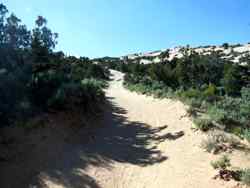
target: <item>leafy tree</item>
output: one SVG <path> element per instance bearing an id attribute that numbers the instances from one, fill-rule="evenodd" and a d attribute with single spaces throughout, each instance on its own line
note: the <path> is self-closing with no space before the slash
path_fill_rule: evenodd
<path id="1" fill-rule="evenodd" d="M 37 63 L 41 63 L 48 62 L 49 60 L 49 52 L 48 48 L 47 48 L 41 44 L 43 43 L 37 38 L 39 37 L 34 37 L 31 44 L 31 53 L 33 57 L 33 61 Z"/>
<path id="2" fill-rule="evenodd" d="M 228 49 L 229 48 L 229 44 L 227 43 L 225 43 L 221 46 L 225 49 Z"/>
<path id="3" fill-rule="evenodd" d="M 11 48 L 15 49 L 22 48 L 22 49 L 28 47 L 30 44 L 30 33 L 27 29 L 25 25 L 21 25 L 21 20 L 18 18 L 13 14 L 10 15 L 10 16 L 6 18 L 6 23 L 5 21 L 3 22 L 1 30 L 2 30 L 2 36 L 1 43 L 8 46 L 10 48 Z"/>
<path id="4" fill-rule="evenodd" d="M 0 4 L 0 52 L 1 56 L 0 61 L 0 68 L 1 72 L 0 77 L 0 116 L 1 122 L 8 123 L 11 118 L 24 117 L 27 111 L 29 106 L 28 97 L 28 83 L 31 78 L 31 70 L 30 63 L 27 50 L 30 44 L 30 33 L 27 29 L 26 26 L 21 24 L 21 20 L 13 14 L 8 15 L 8 10 L 4 4 Z"/>
<path id="5" fill-rule="evenodd" d="M 161 52 L 161 55 L 160 53 L 159 57 L 161 60 L 162 63 L 166 58 L 169 58 L 169 50 L 165 50 L 167 51 Z"/>
<path id="6" fill-rule="evenodd" d="M 8 12 L 8 10 L 6 6 L 2 4 L 0 4 L 0 44 L 2 45 L 5 41 L 4 42 L 5 38 L 5 22 L 4 24 L 6 16 L 6 15 Z"/>
<path id="7" fill-rule="evenodd" d="M 175 76 L 178 82 L 179 86 L 184 86 L 184 88 L 188 87 L 190 85 L 189 82 L 188 76 L 187 73 L 187 64 L 183 61 L 179 60 L 181 61 L 178 61 L 174 71 L 175 71 Z"/>
<path id="8" fill-rule="evenodd" d="M 33 28 L 33 34 L 32 38 L 33 40 L 35 39 L 40 41 L 41 45 L 51 51 L 51 50 L 55 48 L 55 46 L 57 43 L 58 34 L 57 33 L 53 33 L 47 26 L 47 21 L 44 17 L 40 16 L 39 15 L 36 21 L 35 20 L 36 26 L 34 30 Z"/>
<path id="9" fill-rule="evenodd" d="M 52 50 L 55 46 L 57 42 L 56 39 L 58 38 L 58 34 L 57 33 L 53 33 L 47 26 L 47 21 L 44 17 L 40 16 L 39 15 L 36 21 L 35 20 L 36 26 L 34 30 L 33 28 L 32 35 L 32 40 L 31 47 L 32 51 L 33 61 L 39 63 L 49 62 L 49 60 Z"/>
<path id="10" fill-rule="evenodd" d="M 80 82 L 86 78 L 101 79 L 106 79 L 106 73 L 104 69 L 98 65 L 92 64 L 90 60 L 86 58 L 66 57 L 63 52 L 54 53 L 53 50 L 57 42 L 58 34 L 52 32 L 47 26 L 47 20 L 40 16 L 37 18 L 35 28 L 30 32 L 18 17 L 13 14 L 8 15 L 8 10 L 5 5 L 0 4 L 0 52 L 1 56 L 0 61 L 0 127 L 4 124 L 12 123 L 17 120 L 22 120 L 31 115 L 37 110 L 47 110 L 52 101 L 59 101 L 64 104 L 66 100 L 76 99 L 78 101 L 84 101 L 84 104 L 89 104 L 103 98 L 101 90 L 104 86 L 90 79 L 83 83 Z M 64 90 L 67 95 L 64 99 Z M 81 91 L 81 95 L 77 94 Z"/>
<path id="11" fill-rule="evenodd" d="M 224 73 L 224 77 L 222 81 L 225 90 L 228 95 L 232 95 L 234 96 L 239 94 L 242 86 L 241 83 L 241 77 L 238 66 L 231 64 L 226 64 L 225 66 Z"/>

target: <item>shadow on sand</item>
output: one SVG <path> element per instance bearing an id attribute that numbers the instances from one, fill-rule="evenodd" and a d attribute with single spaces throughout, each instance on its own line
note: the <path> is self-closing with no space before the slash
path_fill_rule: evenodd
<path id="1" fill-rule="evenodd" d="M 142 166 L 152 165 L 156 163 L 160 163 L 167 160 L 167 156 L 163 156 L 160 150 L 156 147 L 152 146 L 152 142 L 159 143 L 167 139 L 174 140 L 179 138 L 185 134 L 183 132 L 169 133 L 159 136 L 160 131 L 161 133 L 168 126 L 153 128 L 148 125 L 141 122 L 129 121 L 126 116 L 127 111 L 113 103 L 111 98 L 109 98 L 106 106 L 101 125 L 99 128 L 90 131 L 89 139 L 86 140 L 86 131 L 83 135 L 84 130 L 79 130 L 76 137 L 77 142 L 69 143 L 65 142 L 62 144 L 51 143 L 49 148 L 43 148 L 38 145 L 35 153 L 31 151 L 27 158 L 17 164 L 0 163 L 0 183 L 0 187 L 29 187 L 30 183 L 39 187 L 46 187 L 42 180 L 46 179 L 51 182 L 69 188 L 83 188 L 87 187 L 98 188 L 100 187 L 94 179 L 83 172 L 85 168 L 91 166 L 96 166 L 111 169 L 114 162 L 127 163 Z M 13 174 L 3 171 L 9 168 L 9 171 L 16 171 Z M 41 156 L 37 156 L 40 152 Z"/>

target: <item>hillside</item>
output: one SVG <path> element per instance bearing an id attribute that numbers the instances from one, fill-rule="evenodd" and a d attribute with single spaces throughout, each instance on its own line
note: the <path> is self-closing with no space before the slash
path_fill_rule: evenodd
<path id="1" fill-rule="evenodd" d="M 244 63 L 243 57 L 249 57 L 250 53 L 250 44 L 243 44 L 231 45 L 224 43 L 226 44 L 224 44 L 220 46 L 209 46 L 191 47 L 187 46 L 185 47 L 177 47 L 151 52 L 142 53 L 138 53 L 126 55 L 121 57 L 121 59 L 125 60 L 138 61 L 143 64 L 156 63 L 163 61 L 169 60 L 169 61 L 175 58 L 182 58 L 184 55 L 184 53 L 189 53 L 193 51 L 201 55 L 207 55 L 213 53 L 218 53 L 222 56 L 220 57 L 229 60 L 236 63 L 240 63 L 238 62 Z"/>

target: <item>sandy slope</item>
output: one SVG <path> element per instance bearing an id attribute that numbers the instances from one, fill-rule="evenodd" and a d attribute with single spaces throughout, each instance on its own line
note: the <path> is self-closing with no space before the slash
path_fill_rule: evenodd
<path id="1" fill-rule="evenodd" d="M 227 49 L 221 46 L 207 46 L 202 47 L 190 48 L 191 49 L 198 53 L 204 55 L 208 55 L 212 53 L 210 52 L 222 52 L 224 55 L 222 57 L 231 61 L 235 63 L 239 63 L 240 62 L 240 58 L 250 54 L 250 44 L 243 44 L 239 46 L 231 46 Z M 131 60 L 134 60 L 139 58 L 140 63 L 144 64 L 157 63 L 161 62 L 160 54 L 169 50 L 169 57 L 167 57 L 163 60 L 167 60 L 170 61 L 174 59 L 172 58 L 182 58 L 184 55 L 182 49 L 183 51 L 184 45 L 183 47 L 179 46 L 180 47 L 176 47 L 168 49 L 163 49 L 159 51 L 142 53 L 131 54 L 126 56 L 123 56 L 123 58 L 126 57 Z M 240 63 L 244 64 L 247 62 L 242 62 Z"/>
<path id="2" fill-rule="evenodd" d="M 101 124 L 101 128 L 95 129 L 90 129 L 87 133 L 85 128 L 77 130 L 77 134 L 74 133 L 74 138 L 66 131 L 60 133 L 63 129 L 59 127 L 58 130 L 49 130 L 47 137 L 41 136 L 42 139 L 30 149 L 28 154 L 22 161 L 11 164 L 7 163 L 1 166 L 0 173 L 0 187 L 31 187 L 30 183 L 36 187 L 63 188 L 167 188 L 212 188 L 233 187 L 237 182 L 224 182 L 212 179 L 215 173 L 209 162 L 219 157 L 205 152 L 199 147 L 204 135 L 199 132 L 195 132 L 191 130 L 192 122 L 185 116 L 185 107 L 181 102 L 170 100 L 160 100 L 130 92 L 122 87 L 122 74 L 112 70 L 113 78 L 114 78 L 106 92 L 108 99 L 105 113 Z M 245 167 L 249 166 L 250 161 L 249 156 L 239 152 L 232 153 L 232 162 L 233 166 Z M 92 135 L 90 139 L 85 139 L 88 135 Z M 41 135 L 41 129 L 37 132 Z M 59 123 L 64 124 L 64 120 Z M 35 138 L 40 137 L 35 134 Z M 59 121 L 55 121 L 57 125 Z"/>

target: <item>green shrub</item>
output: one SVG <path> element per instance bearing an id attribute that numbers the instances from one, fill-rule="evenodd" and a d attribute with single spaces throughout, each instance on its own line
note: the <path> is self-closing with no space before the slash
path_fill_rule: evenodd
<path id="1" fill-rule="evenodd" d="M 211 105 L 208 110 L 208 113 L 211 118 L 216 121 L 222 123 L 226 124 L 231 123 L 246 125 L 249 123 L 250 113 L 250 102 L 245 101 L 240 98 L 225 97 L 223 100 L 221 100 L 214 105 Z"/>
<path id="2" fill-rule="evenodd" d="M 224 76 L 222 80 L 222 83 L 224 87 L 226 93 L 231 96 L 238 96 L 242 87 L 241 72 L 239 66 L 232 64 L 225 64 L 224 72 Z"/>
<path id="3" fill-rule="evenodd" d="M 220 150 L 220 146 L 218 144 L 217 139 L 216 141 L 213 137 L 209 137 L 208 139 L 202 141 L 201 146 L 201 147 L 207 151 L 207 152 L 212 153 L 216 153 Z"/>
<path id="4" fill-rule="evenodd" d="M 229 48 L 229 44 L 228 43 L 224 43 L 222 46 L 223 48 L 228 49 Z"/>
<path id="5" fill-rule="evenodd" d="M 54 95 L 56 95 L 57 91 L 57 90 L 66 80 L 66 78 L 63 72 L 54 70 L 46 70 L 48 71 L 41 72 L 34 74 L 30 84 L 31 86 L 31 96 L 32 102 L 36 105 L 40 107 L 45 108 L 47 107 L 47 101 Z"/>
<path id="6" fill-rule="evenodd" d="M 102 81 L 100 81 L 93 79 L 85 79 L 80 82 L 82 83 L 71 83 L 63 84 L 51 98 L 49 99 L 48 104 L 51 107 L 58 109 L 63 109 L 67 107 L 71 107 L 76 105 L 80 105 L 87 110 L 88 108 L 92 108 L 93 104 L 95 104 L 104 100 L 104 93 L 102 90 L 105 85 Z"/>
<path id="7" fill-rule="evenodd" d="M 188 105 L 194 108 L 200 108 L 202 105 L 202 100 L 198 98 L 199 99 L 192 98 L 190 99 L 185 100 Z"/>
<path id="8" fill-rule="evenodd" d="M 85 79 L 81 81 L 81 91 L 82 95 L 97 102 L 98 101 L 102 101 L 104 98 L 104 93 L 102 89 L 105 87 L 105 82 L 99 80 L 93 79 Z"/>
<path id="9" fill-rule="evenodd" d="M 49 69 L 45 71 L 34 74 L 31 84 L 32 94 L 32 102 L 36 105 L 45 109 L 49 106 L 50 107 L 54 107 L 58 109 L 63 108 L 64 104 L 71 103 L 70 99 L 71 100 L 82 97 L 83 99 L 89 100 L 93 101 L 94 96 L 93 92 L 98 92 L 97 95 L 103 97 L 99 89 L 103 89 L 106 85 L 104 81 L 99 81 L 96 79 L 105 78 L 104 71 L 102 68 L 98 68 L 98 65 L 93 65 L 90 63 L 69 64 L 67 63 L 59 66 L 55 69 Z M 73 93 L 74 90 L 77 93 Z M 85 96 L 80 96 L 80 94 L 83 95 Z"/>
<path id="10" fill-rule="evenodd" d="M 243 137 L 249 142 L 250 142 L 250 129 L 245 129 L 243 133 Z"/>
<path id="11" fill-rule="evenodd" d="M 250 88 L 243 87 L 245 88 L 242 88 L 241 92 L 242 100 L 245 101 L 249 102 L 250 100 Z"/>
<path id="12" fill-rule="evenodd" d="M 230 159 L 229 160 L 228 156 L 225 155 L 223 156 L 219 159 L 216 161 L 212 161 L 211 164 L 214 169 L 226 169 L 231 166 Z"/>
<path id="13" fill-rule="evenodd" d="M 182 92 L 182 97 L 185 98 L 197 98 L 195 99 L 199 98 L 202 98 L 203 97 L 201 92 L 197 89 L 191 88 L 193 89 L 190 89 L 186 91 Z"/>
<path id="14" fill-rule="evenodd" d="M 235 137 L 226 135 L 227 134 L 222 133 L 212 132 L 207 139 L 203 140 L 201 144 L 201 147 L 205 149 L 207 152 L 216 154 L 217 153 L 221 151 L 225 151 L 228 149 L 238 148 L 236 147 L 240 144 L 239 142 Z"/>
<path id="15" fill-rule="evenodd" d="M 164 94 L 168 92 L 167 91 L 163 89 L 158 89 L 154 91 L 154 96 L 158 98 L 162 98 L 167 95 Z"/>
<path id="16" fill-rule="evenodd" d="M 28 67 L 15 67 L 14 70 L 6 70 L 5 74 L 0 74 L 0 124 L 7 124 L 11 121 L 15 119 L 26 118 L 32 111 L 32 110 L 29 99 L 29 89 L 28 84 L 29 80 L 31 77 L 31 72 Z"/>
<path id="17" fill-rule="evenodd" d="M 214 96 L 216 93 L 217 89 L 215 85 L 213 84 L 209 84 L 208 88 L 206 88 L 205 92 L 204 90 L 204 95 L 207 97 Z"/>
<path id="18" fill-rule="evenodd" d="M 151 89 L 154 90 L 162 90 L 166 87 L 162 82 L 158 82 L 154 81 L 156 82 L 152 82 Z"/>
<path id="19" fill-rule="evenodd" d="M 195 124 L 197 129 L 204 131 L 206 131 L 210 129 L 212 126 L 213 128 L 213 125 L 210 119 L 199 118 L 195 118 L 194 120 L 194 124 Z"/>
<path id="20" fill-rule="evenodd" d="M 79 81 L 86 78 L 104 79 L 106 79 L 108 78 L 108 74 L 106 70 L 102 66 L 95 64 L 94 64 L 89 61 L 85 62 L 81 62 L 77 64 L 71 66 L 70 69 L 70 76 L 72 77 L 71 80 L 74 81 Z"/>
<path id="21" fill-rule="evenodd" d="M 15 122 L 14 125 L 18 127 L 29 129 L 38 128 L 45 127 L 47 122 L 46 121 L 45 119 L 34 119 L 32 120 L 20 120 Z"/>
<path id="22" fill-rule="evenodd" d="M 216 97 L 217 90 L 216 86 L 213 84 L 209 84 L 208 88 L 206 88 L 206 89 L 203 93 L 204 96 L 207 101 L 212 102 L 216 100 L 217 96 Z"/>
<path id="23" fill-rule="evenodd" d="M 242 171 L 240 175 L 240 180 L 246 185 L 250 186 L 250 169 L 246 169 Z"/>
<path id="24" fill-rule="evenodd" d="M 248 101 L 244 103 L 244 102 L 243 100 L 239 107 L 239 121 L 242 125 L 246 126 L 250 125 L 250 101 Z"/>
<path id="25" fill-rule="evenodd" d="M 50 107 L 58 109 L 63 108 L 64 108 L 65 103 L 67 98 L 65 91 L 66 90 L 62 87 L 60 88 L 58 88 L 54 95 L 53 95 L 48 99 L 47 104 Z"/>
<path id="26" fill-rule="evenodd" d="M 244 129 L 240 126 L 232 126 L 230 127 L 226 130 L 233 134 L 238 136 L 241 137 L 243 136 L 243 133 Z"/>
<path id="27" fill-rule="evenodd" d="M 197 114 L 196 109 L 192 106 L 191 106 L 187 109 L 187 113 L 190 117 L 191 116 L 195 117 Z"/>
<path id="28" fill-rule="evenodd" d="M 223 109 L 219 108 L 218 105 L 213 105 L 209 106 L 209 107 L 207 111 L 210 118 L 217 122 L 222 123 L 224 122 L 227 116 L 227 112 Z"/>

